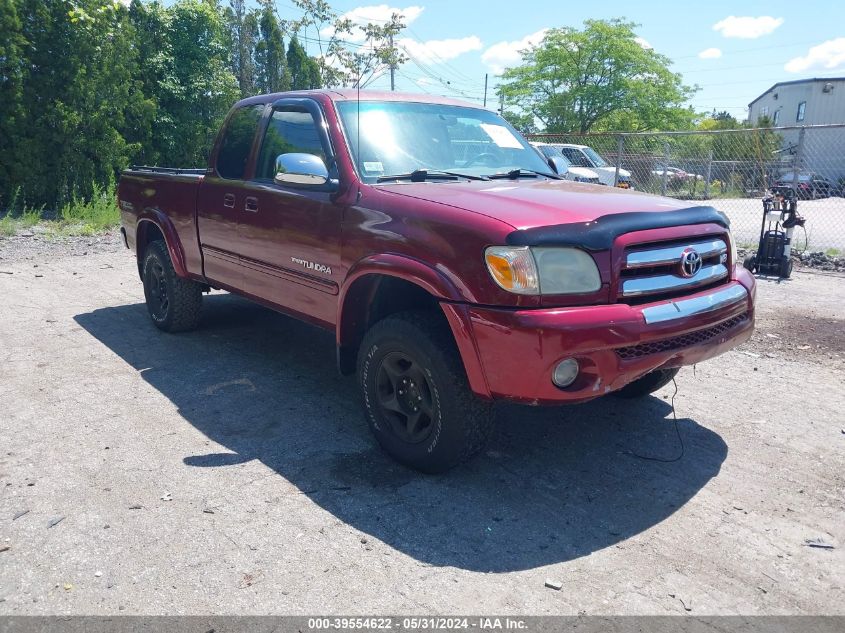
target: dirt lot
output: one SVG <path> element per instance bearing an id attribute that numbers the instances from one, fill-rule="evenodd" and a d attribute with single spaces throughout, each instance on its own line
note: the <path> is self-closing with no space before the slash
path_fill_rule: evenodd
<path id="1" fill-rule="evenodd" d="M 375 450 L 361 415 L 352 380 L 336 376 L 332 336 L 221 293 L 208 298 L 200 331 L 172 337 L 154 330 L 147 317 L 133 259 L 111 236 L 46 245 L 23 237 L 0 243 L 0 614 L 317 613 L 748 614 L 845 613 L 845 278 L 801 273 L 788 283 L 761 282 L 759 330 L 745 347 L 680 374 L 675 402 L 684 457 L 671 463 L 642 460 L 634 454 L 672 459 L 681 451 L 670 408 L 671 387 L 636 404 L 609 399 L 565 409 L 501 408 L 499 429 L 485 456 L 442 477 L 425 477 L 398 467 Z M 808 547 L 806 539 L 820 539 L 834 549 Z M 561 581 L 562 591 L 544 588 L 545 579 Z"/>

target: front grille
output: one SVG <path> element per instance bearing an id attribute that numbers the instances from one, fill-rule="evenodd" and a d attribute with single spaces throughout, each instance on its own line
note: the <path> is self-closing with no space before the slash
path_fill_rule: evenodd
<path id="1" fill-rule="evenodd" d="M 696 331 L 677 337 L 649 342 L 633 346 L 619 348 L 615 350 L 617 355 L 623 360 L 631 360 L 648 356 L 653 354 L 678 350 L 705 343 L 727 332 L 748 319 L 748 313 L 746 312 L 712 327 Z"/>
<path id="2" fill-rule="evenodd" d="M 687 294 L 693 290 L 697 291 L 723 283 L 729 278 L 727 239 L 723 237 L 699 238 L 680 242 L 660 243 L 649 245 L 638 245 L 626 251 L 619 277 L 619 300 L 630 303 L 637 303 Z M 682 261 L 685 254 L 693 250 L 699 261 L 699 269 L 693 273 L 684 270 Z"/>

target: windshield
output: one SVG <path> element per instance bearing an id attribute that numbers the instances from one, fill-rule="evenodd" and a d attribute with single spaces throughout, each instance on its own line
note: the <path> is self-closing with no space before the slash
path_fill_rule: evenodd
<path id="1" fill-rule="evenodd" d="M 472 176 L 485 176 L 518 170 L 541 172 L 554 177 L 546 163 L 519 133 L 495 113 L 482 109 L 429 103 L 362 101 L 344 101 L 337 104 L 338 109 L 359 174 L 365 182 L 375 182 L 388 176 L 405 174 L 419 170 L 445 171 Z M 360 149 L 358 130 L 360 104 Z"/>
<path id="2" fill-rule="evenodd" d="M 584 147 L 583 149 L 584 153 L 588 156 L 595 166 L 596 167 L 605 167 L 609 166 L 608 162 L 603 159 L 599 154 L 589 147 Z"/>

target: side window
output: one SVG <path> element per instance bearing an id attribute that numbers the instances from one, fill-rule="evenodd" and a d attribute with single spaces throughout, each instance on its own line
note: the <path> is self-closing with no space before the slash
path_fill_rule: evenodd
<path id="1" fill-rule="evenodd" d="M 798 122 L 804 121 L 805 117 L 806 101 L 799 102 L 796 120 Z"/>
<path id="2" fill-rule="evenodd" d="M 579 149 L 571 148 L 561 148 L 561 151 L 564 155 L 572 164 L 577 166 L 584 167 L 589 166 L 588 162 Z"/>
<path id="3" fill-rule="evenodd" d="M 247 162 L 255 135 L 265 106 L 264 104 L 244 107 L 235 112 L 229 120 L 223 136 L 217 158 L 217 170 L 221 177 L 236 180 L 243 179 Z"/>
<path id="4" fill-rule="evenodd" d="M 325 152 L 321 140 L 317 124 L 311 114 L 303 108 L 292 106 L 274 110 L 261 146 L 256 172 L 256 179 L 273 179 L 276 158 L 281 154 L 290 153 L 303 153 L 316 155 L 326 162 Z"/>

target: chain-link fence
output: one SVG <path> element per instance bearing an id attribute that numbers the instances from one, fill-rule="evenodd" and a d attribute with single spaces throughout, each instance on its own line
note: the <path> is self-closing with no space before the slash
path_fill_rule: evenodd
<path id="1" fill-rule="evenodd" d="M 574 166 L 587 168 L 596 173 L 603 184 L 629 186 L 637 190 L 688 200 L 699 200 L 726 213 L 731 220 L 733 231 L 740 245 L 756 245 L 762 220 L 762 200 L 768 188 L 775 185 L 793 187 L 798 193 L 800 214 L 806 217 L 806 237 L 799 231 L 795 240 L 795 248 L 816 251 L 845 251 L 845 125 L 835 125 L 685 132 L 528 135 L 531 141 L 553 145 Z"/>

